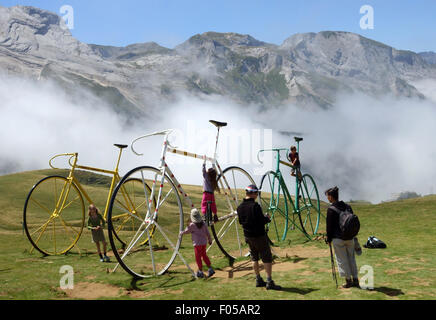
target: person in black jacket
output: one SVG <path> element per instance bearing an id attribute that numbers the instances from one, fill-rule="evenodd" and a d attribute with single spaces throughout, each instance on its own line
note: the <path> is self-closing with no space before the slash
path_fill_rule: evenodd
<path id="1" fill-rule="evenodd" d="M 239 222 L 243 228 L 245 239 L 250 248 L 250 253 L 253 264 L 253 268 L 256 275 L 256 287 L 266 287 L 267 290 L 281 290 L 280 286 L 276 285 L 272 279 L 272 262 L 273 260 L 268 238 L 265 229 L 265 224 L 270 223 L 270 218 L 264 215 L 261 207 L 256 201 L 258 194 L 258 190 L 255 185 L 251 185 L 246 188 L 246 197 L 237 209 Z M 259 256 L 262 260 L 267 276 L 267 282 L 265 282 L 260 275 L 259 264 Z"/>
<path id="2" fill-rule="evenodd" d="M 359 287 L 358 272 L 355 257 L 355 243 L 353 238 L 349 239 L 345 238 L 342 234 L 339 223 L 339 212 L 338 212 L 331 207 L 333 207 L 340 211 L 348 211 L 353 212 L 351 206 L 342 201 L 339 201 L 339 190 L 336 186 L 327 190 L 325 194 L 332 205 L 327 210 L 327 237 L 326 242 L 333 245 L 337 264 L 340 276 L 346 278 L 346 283 L 341 286 L 344 288 Z"/>

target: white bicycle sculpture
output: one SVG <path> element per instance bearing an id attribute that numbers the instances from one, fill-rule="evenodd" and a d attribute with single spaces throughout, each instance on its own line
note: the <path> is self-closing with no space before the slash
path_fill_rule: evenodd
<path id="1" fill-rule="evenodd" d="M 214 156 L 210 157 L 180 150 L 169 143 L 169 136 L 173 130 L 168 130 L 152 133 L 138 138 L 133 141 L 131 147 L 133 152 L 138 155 L 142 155 L 134 150 L 134 145 L 138 140 L 159 135 L 164 137 L 159 167 L 143 166 L 137 167 L 126 174 L 116 187 L 112 196 L 108 213 L 108 232 L 111 245 L 118 263 L 114 270 L 120 265 L 123 269 L 136 278 L 144 278 L 165 273 L 178 255 L 194 276 L 193 272 L 179 251 L 183 239 L 178 235 L 184 228 L 184 217 L 183 198 L 189 211 L 195 207 L 192 201 L 169 167 L 166 161 L 167 154 L 174 154 L 209 161 L 217 172 L 217 181 L 221 193 L 215 192 L 215 196 L 219 219 L 217 223 L 211 223 L 210 227 L 214 240 L 212 245 L 208 247 L 208 254 L 212 257 L 224 254 L 232 264 L 235 259 L 248 255 L 248 247 L 245 242 L 242 229 L 238 222 L 236 209 L 245 195 L 245 186 L 255 183 L 249 174 L 241 168 L 232 166 L 222 170 L 217 160 L 217 152 L 220 129 L 228 124 L 211 120 L 210 122 L 218 128 Z M 131 180 L 143 182 L 131 184 L 129 208 L 123 204 L 123 193 L 119 191 L 121 184 Z M 122 223 L 112 224 L 112 217 L 122 215 L 126 216 L 126 226 Z M 122 238 L 126 241 L 120 242 L 115 235 L 122 232 Z"/>

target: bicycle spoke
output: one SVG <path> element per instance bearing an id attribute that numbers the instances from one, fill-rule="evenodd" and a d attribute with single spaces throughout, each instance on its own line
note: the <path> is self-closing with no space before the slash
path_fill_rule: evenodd
<path id="1" fill-rule="evenodd" d="M 59 218 L 60 219 L 62 224 L 63 224 L 64 228 L 68 228 L 67 227 L 74 231 L 78 236 L 80 233 L 80 232 L 74 229 L 73 226 L 69 225 L 68 226 L 64 220 L 60 215 Z"/>
<path id="2" fill-rule="evenodd" d="M 162 200 L 159 204 L 159 207 L 161 207 L 164 202 L 165 202 L 168 197 L 173 191 L 173 189 L 170 189 L 170 190 Z"/>
<path id="3" fill-rule="evenodd" d="M 54 217 L 50 217 L 47 221 L 47 222 L 42 225 L 37 229 L 31 233 L 32 236 L 42 228 L 44 228 L 45 231 L 46 226 L 50 223 L 53 218 Z M 39 237 L 38 238 L 39 240 Z"/>
<path id="4" fill-rule="evenodd" d="M 126 210 L 124 211 L 130 212 L 130 209 L 119 200 L 120 199 L 115 199 L 116 204 L 114 204 L 118 207 L 117 208 L 123 211 Z"/>
<path id="5" fill-rule="evenodd" d="M 232 171 L 232 175 L 234 184 L 235 195 L 236 203 L 239 203 L 237 194 L 237 190 L 235 177 L 235 173 L 236 172 Z"/>
<path id="6" fill-rule="evenodd" d="M 81 196 L 79 195 L 74 199 L 72 200 L 59 211 L 60 212 L 63 210 L 67 209 L 69 206 L 77 200 L 80 199 Z"/>
<path id="7" fill-rule="evenodd" d="M 227 227 L 221 234 L 219 232 L 218 234 L 218 238 L 220 241 L 227 232 L 235 221 L 237 219 L 232 219 L 232 220 Z"/>
<path id="8" fill-rule="evenodd" d="M 56 242 L 56 235 L 55 233 L 56 229 L 55 224 L 56 226 L 56 221 L 54 218 L 53 223 L 53 235 L 54 247 L 54 251 L 55 255 L 57 253 Z"/>
<path id="9" fill-rule="evenodd" d="M 27 237 L 35 249 L 46 255 L 56 255 L 65 253 L 72 248 L 79 239 L 82 230 L 84 226 L 84 204 L 83 199 L 79 190 L 75 183 L 62 176 L 50 176 L 40 180 L 30 191 L 26 200 L 24 211 L 24 227 Z M 72 220 L 76 226 L 70 225 Z"/>
<path id="10" fill-rule="evenodd" d="M 123 214 L 128 215 L 126 216 L 130 217 L 134 218 L 140 222 L 142 222 L 145 220 L 132 213 L 124 206 L 118 206 L 116 203 L 115 206 L 116 207 L 122 211 L 126 211 L 123 209 L 125 209 L 128 211 Z M 112 219 L 116 220 L 119 217 L 123 215 L 122 213 L 122 215 L 118 215 L 113 217 Z M 122 203 L 120 201 L 116 199 L 115 201 L 120 204 Z"/>
<path id="11" fill-rule="evenodd" d="M 51 213 L 50 210 L 41 204 L 36 200 L 33 198 L 32 197 L 31 201 L 38 205 L 41 209 L 45 210 L 49 215 L 52 215 L 52 211 Z"/>
<path id="12" fill-rule="evenodd" d="M 120 258 L 123 259 L 128 255 L 128 254 L 132 248 L 136 245 L 139 240 L 148 229 L 150 226 L 150 224 L 146 226 L 146 227 L 142 232 L 141 229 L 145 224 L 144 222 L 137 231 L 135 235 L 132 239 L 127 248 L 123 254 L 124 255 Z M 139 234 L 139 232 L 140 232 L 142 233 Z M 139 235 L 138 237 L 138 233 Z"/>
<path id="13" fill-rule="evenodd" d="M 130 220 L 129 217 L 130 219 L 129 215 L 126 215 L 124 218 L 124 219 L 119 226 L 118 225 L 115 231 L 118 233 L 122 230 L 126 222 Z"/>
<path id="14" fill-rule="evenodd" d="M 142 182 L 144 190 L 144 195 L 148 205 L 148 209 L 146 215 L 146 219 L 148 219 L 150 218 L 151 210 L 151 198 L 154 196 L 155 184 L 156 186 L 157 172 L 154 178 L 154 180 L 150 196 L 148 196 L 145 179 L 144 177 L 144 173 L 141 169 L 141 174 Z"/>

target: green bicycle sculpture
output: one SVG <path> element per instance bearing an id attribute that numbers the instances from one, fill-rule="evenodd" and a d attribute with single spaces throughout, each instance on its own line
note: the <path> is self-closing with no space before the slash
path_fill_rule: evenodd
<path id="1" fill-rule="evenodd" d="M 271 221 L 267 226 L 269 239 L 273 244 L 285 240 L 289 229 L 298 229 L 310 240 L 317 235 L 321 220 L 319 193 L 314 180 L 309 174 L 302 174 L 299 168 L 293 166 L 289 163 L 280 159 L 280 153 L 290 149 L 282 148 L 260 150 L 258 154 L 258 159 L 261 164 L 262 162 L 259 157 L 262 152 L 276 152 L 276 162 L 275 171 L 269 171 L 263 175 L 260 185 L 260 191 L 259 202 L 264 212 L 269 214 Z M 286 185 L 284 176 L 280 170 L 280 164 L 287 166 L 296 170 L 296 174 L 295 195 L 292 197 Z M 294 137 L 297 144 L 297 152 L 299 152 L 299 144 L 304 138 Z"/>

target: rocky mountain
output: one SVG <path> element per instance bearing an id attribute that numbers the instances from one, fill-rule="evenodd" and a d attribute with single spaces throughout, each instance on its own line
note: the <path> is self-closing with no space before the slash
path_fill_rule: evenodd
<path id="1" fill-rule="evenodd" d="M 418 54 L 427 62 L 431 64 L 436 64 L 436 53 L 434 52 L 428 51 L 430 52 L 422 52 Z"/>
<path id="2" fill-rule="evenodd" d="M 160 104 L 173 101 L 185 93 L 198 96 L 219 95 L 245 105 L 253 103 L 267 106 L 291 103 L 307 108 L 327 108 L 332 106 L 340 92 L 361 92 L 375 96 L 390 94 L 401 97 L 426 98 L 411 83 L 419 79 L 436 78 L 436 66 L 428 55 L 399 50 L 353 33 L 336 31 L 296 34 L 287 39 L 280 45 L 269 44 L 255 39 L 249 35 L 210 32 L 196 35 L 172 49 L 165 48 L 155 43 L 134 44 L 126 47 L 116 47 L 82 43 L 73 37 L 58 15 L 35 7 L 18 6 L 7 8 L 0 6 L 0 73 L 23 76 L 37 80 L 52 79 L 70 92 L 76 88 L 83 88 L 105 99 L 116 111 L 131 114 L 143 113 Z"/>

